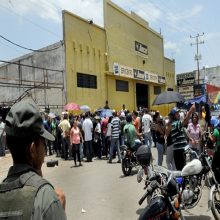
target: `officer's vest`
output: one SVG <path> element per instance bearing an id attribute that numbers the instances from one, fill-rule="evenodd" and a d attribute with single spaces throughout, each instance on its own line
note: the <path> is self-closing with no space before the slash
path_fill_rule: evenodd
<path id="1" fill-rule="evenodd" d="M 23 174 L 18 178 L 12 182 L 8 182 L 4 181 L 0 186 L 0 220 L 30 220 L 32 215 L 34 211 L 34 203 L 35 197 L 40 188 L 46 184 L 50 184 L 50 183 L 32 171 L 28 171 L 28 172 Z"/>

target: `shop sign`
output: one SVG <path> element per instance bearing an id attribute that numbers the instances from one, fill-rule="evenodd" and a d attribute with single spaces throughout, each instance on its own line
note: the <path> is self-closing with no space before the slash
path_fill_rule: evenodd
<path id="1" fill-rule="evenodd" d="M 113 69 L 114 75 L 119 75 L 119 69 L 120 67 L 118 63 L 114 63 L 113 65 Z"/>
<path id="2" fill-rule="evenodd" d="M 200 96 L 205 94 L 205 84 L 201 84 L 203 85 L 194 85 L 194 95 L 195 97 Z"/>
<path id="3" fill-rule="evenodd" d="M 119 69 L 120 69 L 119 74 L 121 76 L 125 77 L 134 78 L 133 69 L 134 68 L 123 66 L 121 65 Z"/>
<path id="4" fill-rule="evenodd" d="M 141 79 L 141 80 L 145 80 L 145 72 L 141 70 L 133 69 L 134 73 L 134 78 Z"/>
<path id="5" fill-rule="evenodd" d="M 193 85 L 195 82 L 195 74 L 192 72 L 188 73 L 180 74 L 177 74 L 177 86 L 186 85 Z"/>
<path id="6" fill-rule="evenodd" d="M 195 77 L 190 77 L 192 78 L 178 79 L 177 82 L 177 86 L 186 85 L 193 85 L 195 82 Z"/>
<path id="7" fill-rule="evenodd" d="M 137 41 L 135 41 L 135 48 L 136 54 L 142 57 L 147 58 L 148 58 L 148 49 L 147 45 L 145 45 Z"/>
<path id="8" fill-rule="evenodd" d="M 149 72 L 145 72 L 145 77 L 146 81 L 157 83 L 158 83 L 158 76 L 159 75 L 155 74 Z"/>
<path id="9" fill-rule="evenodd" d="M 194 90 L 193 86 L 181 86 L 177 88 L 179 89 L 178 90 L 181 95 L 187 100 L 193 98 L 194 98 Z"/>
<path id="10" fill-rule="evenodd" d="M 165 84 L 166 82 L 166 80 L 164 76 L 158 76 L 158 83 L 160 83 Z"/>

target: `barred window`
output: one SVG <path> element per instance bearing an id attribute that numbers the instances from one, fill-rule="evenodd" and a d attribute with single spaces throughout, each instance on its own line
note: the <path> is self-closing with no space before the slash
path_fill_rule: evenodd
<path id="1" fill-rule="evenodd" d="M 116 80 L 116 91 L 130 92 L 129 91 L 128 81 Z"/>
<path id="2" fill-rule="evenodd" d="M 154 86 L 154 95 L 157 95 L 161 93 L 161 87 L 157 86 Z"/>
<path id="3" fill-rule="evenodd" d="M 77 73 L 77 87 L 88 88 L 98 89 L 97 88 L 97 76 L 93 75 L 86 74 L 82 73 Z"/>

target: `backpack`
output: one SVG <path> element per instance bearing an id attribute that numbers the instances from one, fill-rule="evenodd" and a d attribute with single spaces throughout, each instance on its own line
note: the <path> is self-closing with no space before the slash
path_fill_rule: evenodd
<path id="1" fill-rule="evenodd" d="M 6 183 L 7 179 L 3 181 L 4 182 L 0 184 L 0 219 L 15 220 L 30 220 L 33 212 L 34 210 L 34 204 L 35 198 L 38 192 L 44 185 L 48 184 L 52 186 L 53 187 L 50 183 L 32 171 L 28 171 L 13 181 L 9 182 L 7 182 Z"/>

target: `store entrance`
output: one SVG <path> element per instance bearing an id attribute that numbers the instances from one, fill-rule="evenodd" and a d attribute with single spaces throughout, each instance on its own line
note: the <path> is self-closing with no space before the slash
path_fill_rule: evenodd
<path id="1" fill-rule="evenodd" d="M 136 104 L 138 108 L 138 111 L 140 107 L 143 108 L 148 108 L 148 85 L 136 83 Z"/>

